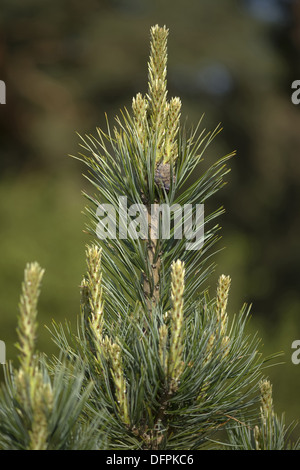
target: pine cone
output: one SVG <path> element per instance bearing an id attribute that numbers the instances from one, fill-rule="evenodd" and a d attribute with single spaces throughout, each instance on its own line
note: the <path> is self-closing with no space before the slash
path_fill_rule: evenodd
<path id="1" fill-rule="evenodd" d="M 170 188 L 171 176 L 170 174 L 171 172 L 170 164 L 168 163 L 164 164 L 162 163 L 160 164 L 159 164 L 155 170 L 155 183 L 163 187 L 168 192 Z M 173 182 L 175 182 L 175 174 L 173 177 Z"/>

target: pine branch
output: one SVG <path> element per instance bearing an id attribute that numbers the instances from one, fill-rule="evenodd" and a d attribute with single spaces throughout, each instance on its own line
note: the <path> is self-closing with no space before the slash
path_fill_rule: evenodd
<path id="1" fill-rule="evenodd" d="M 50 368 L 45 357 L 40 355 L 35 349 L 35 343 L 37 331 L 37 305 L 40 292 L 41 282 L 44 272 L 36 262 L 27 265 L 25 270 L 20 303 L 20 314 L 18 320 L 18 330 L 19 342 L 17 346 L 21 352 L 18 370 L 7 364 L 5 370 L 5 380 L 0 392 L 0 450 L 34 450 L 87 449 L 98 448 L 102 446 L 103 438 L 100 430 L 99 415 L 93 417 L 94 421 L 89 423 L 83 422 L 82 418 L 92 387 L 91 383 L 87 383 L 83 392 L 83 372 L 73 361 L 59 360 L 52 368 L 52 377 L 49 372 Z"/>
<path id="2" fill-rule="evenodd" d="M 229 441 L 227 445 L 225 444 L 224 448 L 238 450 L 300 450 L 300 445 L 299 439 L 294 442 L 291 439 L 291 434 L 297 425 L 293 422 L 290 426 L 286 426 L 284 416 L 279 417 L 274 410 L 272 394 L 272 386 L 269 380 L 264 379 L 260 381 L 260 401 L 261 403 L 259 421 L 258 423 L 253 422 L 247 423 L 240 421 L 237 427 L 228 426 L 228 431 Z"/>

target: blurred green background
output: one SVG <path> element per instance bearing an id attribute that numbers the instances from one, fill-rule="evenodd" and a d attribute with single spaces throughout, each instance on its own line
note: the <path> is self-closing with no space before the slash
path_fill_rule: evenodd
<path id="1" fill-rule="evenodd" d="M 98 0 L 2 0 L 0 16 L 0 79 L 6 82 L 8 104 L 0 106 L 0 338 L 6 343 L 8 359 L 15 359 L 16 326 L 21 283 L 26 262 L 37 260 L 46 270 L 39 307 L 39 348 L 51 354 L 55 349 L 44 325 L 67 318 L 75 325 L 79 309 L 79 285 L 85 269 L 85 245 L 89 240 L 83 232 L 86 217 L 82 213 L 85 203 L 80 191 L 89 188 L 82 174 L 85 170 L 79 162 L 67 156 L 77 154 L 79 139 L 76 134 L 95 133 L 96 126 L 105 127 L 105 112 L 112 123 L 120 108 L 131 106 L 132 97 L 138 92 L 146 93 L 150 27 L 157 23 L 170 29 L 169 43 L 168 82 L 169 96 L 181 96 L 184 116 L 188 116 L 189 124 L 196 124 L 204 112 L 204 127 L 212 130 L 220 121 L 224 129 L 207 153 L 209 163 L 235 149 L 238 155 L 232 160 L 227 187 L 210 202 L 212 209 L 224 204 L 226 212 L 221 221 L 223 238 L 218 248 L 227 247 L 216 256 L 217 270 L 209 283 L 213 292 L 217 277 L 222 273 L 232 275 L 230 311 L 236 313 L 244 302 L 253 304 L 249 332 L 258 330 L 265 354 L 282 350 L 284 363 L 267 371 L 274 385 L 274 398 L 277 412 L 286 412 L 287 421 L 300 418 L 298 391 L 300 384 L 300 367 L 291 362 L 291 343 L 300 337 L 300 221 L 298 207 L 300 199 L 300 107 L 291 103 L 291 83 L 300 77 L 300 2 L 285 0 Z"/>

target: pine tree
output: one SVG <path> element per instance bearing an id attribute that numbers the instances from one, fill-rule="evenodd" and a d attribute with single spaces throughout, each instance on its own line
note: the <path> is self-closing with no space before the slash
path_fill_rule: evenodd
<path id="1" fill-rule="evenodd" d="M 199 175 L 198 171 L 207 148 L 221 130 L 219 126 L 211 132 L 201 130 L 202 118 L 195 130 L 189 132 L 181 123 L 181 101 L 177 97 L 169 99 L 167 89 L 167 27 L 151 27 L 151 43 L 148 67 L 148 89 L 145 95 L 138 93 L 132 101 L 132 110 L 122 110 L 112 130 L 107 119 L 107 132 L 97 128 L 97 136 L 88 135 L 81 139 L 82 152 L 78 158 L 88 166 L 88 179 L 95 189 L 95 195 L 87 194 L 88 231 L 92 241 L 86 248 L 87 269 L 80 286 L 81 301 L 77 332 L 73 332 L 71 327 L 53 323 L 52 335 L 59 349 L 59 355 L 52 360 L 35 353 L 36 308 L 43 271 L 36 263 L 27 267 L 20 306 L 19 333 L 20 370 L 6 369 L 6 379 L 0 401 L 0 448 L 49 449 L 66 448 L 84 448 L 138 450 L 192 450 L 218 446 L 218 432 L 228 430 L 227 448 L 247 448 L 250 441 L 257 450 L 265 447 L 265 429 L 278 428 L 278 421 L 266 415 L 266 405 L 255 415 L 255 404 L 260 398 L 262 385 L 266 390 L 263 373 L 266 362 L 259 350 L 259 338 L 247 334 L 246 328 L 250 309 L 245 304 L 235 316 L 230 315 L 227 308 L 231 279 L 226 275 L 220 275 L 215 295 L 211 297 L 204 285 L 215 266 L 211 261 L 220 228 L 215 219 L 223 212 L 222 208 L 204 215 L 203 208 L 207 200 L 223 187 L 228 170 L 227 163 L 234 153 L 219 159 Z M 272 439 L 275 449 L 280 439 Z"/>

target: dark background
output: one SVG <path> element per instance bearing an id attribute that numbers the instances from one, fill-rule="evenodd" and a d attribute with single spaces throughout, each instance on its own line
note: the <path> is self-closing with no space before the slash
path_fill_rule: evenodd
<path id="1" fill-rule="evenodd" d="M 212 209 L 224 204 L 226 213 L 221 220 L 223 238 L 218 248 L 227 247 L 216 256 L 218 266 L 209 283 L 213 292 L 217 277 L 222 273 L 232 275 L 232 286 L 229 306 L 231 314 L 237 313 L 244 302 L 253 304 L 249 332 L 259 331 L 265 354 L 283 350 L 283 364 L 267 371 L 274 385 L 274 398 L 277 412 L 286 412 L 287 421 L 300 418 L 298 391 L 300 384 L 300 367 L 291 363 L 291 343 L 300 337 L 300 297 L 299 293 L 300 255 L 299 183 L 300 179 L 300 107 L 291 102 L 292 82 L 300 78 L 300 2 L 288 0 L 84 0 L 2 0 L 0 16 L 0 79 L 6 82 L 8 104 L 0 106 L 0 337 L 6 343 L 8 359 L 15 359 L 16 326 L 20 288 L 26 263 L 37 260 L 46 270 L 39 307 L 39 348 L 50 353 L 55 350 L 44 324 L 69 319 L 75 326 L 79 308 L 79 285 L 85 269 L 85 244 L 89 242 L 83 233 L 85 218 L 81 213 L 86 205 L 80 191 L 88 186 L 81 173 L 86 170 L 68 154 L 77 155 L 79 139 L 76 134 L 95 133 L 96 126 L 105 127 L 105 112 L 111 123 L 122 107 L 130 107 L 132 98 L 138 92 L 146 93 L 150 27 L 157 23 L 170 29 L 169 41 L 168 82 L 169 96 L 180 96 L 183 103 L 182 114 L 192 126 L 205 113 L 203 125 L 212 131 L 220 121 L 224 129 L 206 154 L 209 163 L 235 149 L 238 155 L 231 160 L 227 186 L 210 203 Z"/>

